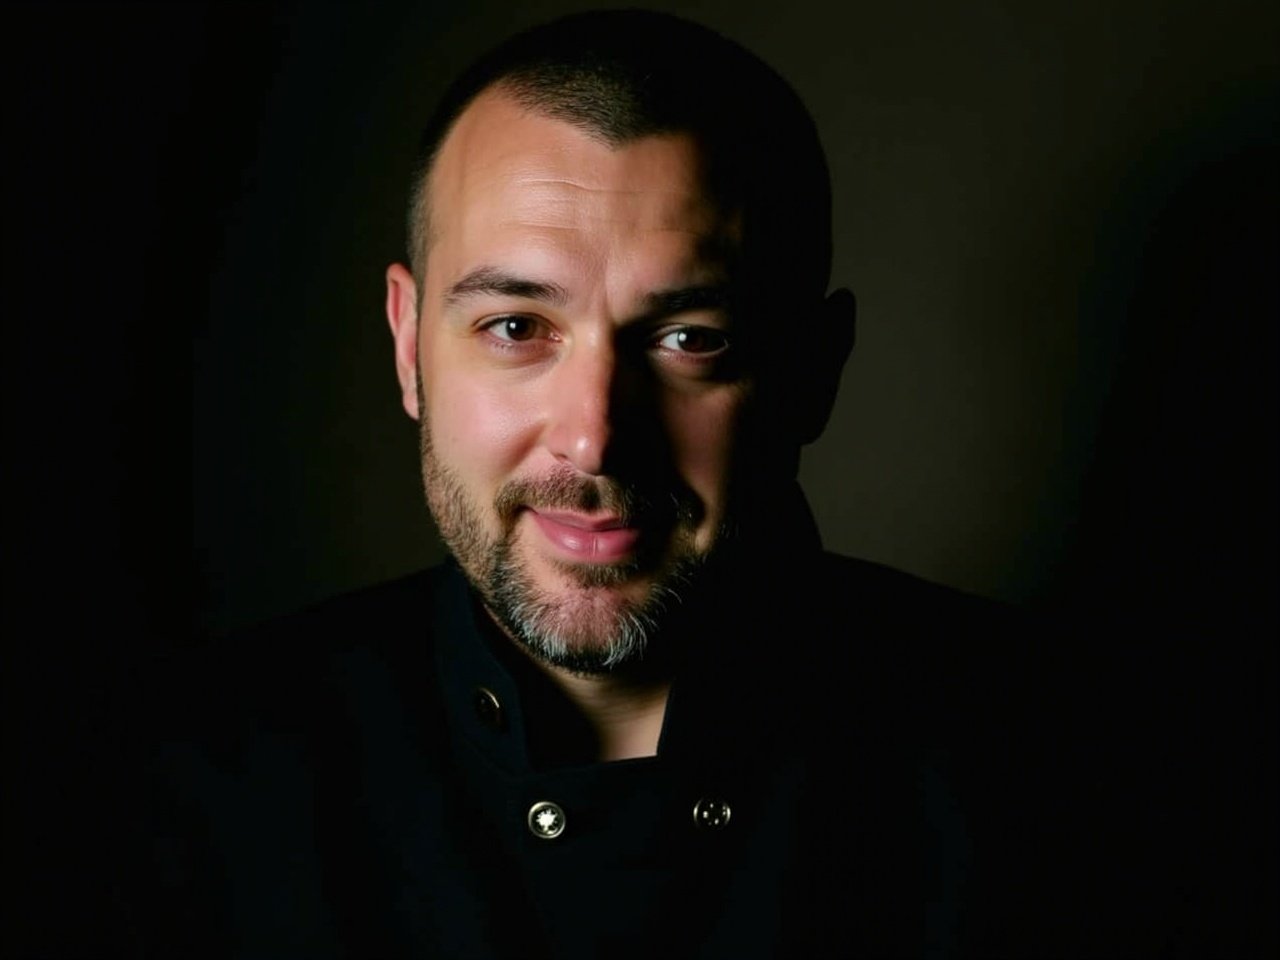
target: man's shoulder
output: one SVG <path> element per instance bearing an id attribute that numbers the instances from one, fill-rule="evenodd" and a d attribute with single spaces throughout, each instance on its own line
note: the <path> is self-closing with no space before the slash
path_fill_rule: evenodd
<path id="1" fill-rule="evenodd" d="M 313 646 L 320 641 L 339 649 L 350 643 L 363 643 L 383 635 L 408 630 L 421 634 L 430 630 L 434 611 L 448 579 L 448 567 L 438 566 L 345 592 L 283 615 L 270 618 L 238 632 L 228 639 L 233 643 L 260 643 L 287 644 L 303 640 Z"/>
<path id="2" fill-rule="evenodd" d="M 892 630 L 897 633 L 934 628 L 946 623 L 949 632 L 974 628 L 992 636 L 1026 629 L 1033 618 L 1024 610 L 1010 604 L 926 579 L 880 563 L 823 551 L 803 576 L 805 592 L 817 606 L 837 621 L 852 620 L 865 627 Z"/>
<path id="3" fill-rule="evenodd" d="M 1040 712 L 1037 706 L 1025 702 L 1031 690 L 1047 700 L 1068 681 L 1063 668 L 1071 658 L 1060 629 L 1048 619 L 1027 609 L 930 581 L 878 563 L 823 553 L 814 563 L 796 600 L 775 615 L 796 625 L 790 636 L 809 638 L 807 646 L 791 645 L 790 669 L 802 681 L 792 684 L 802 698 L 816 699 L 829 716 L 825 726 L 840 736 L 886 721 L 899 733 L 933 743 L 969 733 L 976 744 L 983 738 L 975 731 L 994 713 Z"/>
<path id="4" fill-rule="evenodd" d="M 887 599 L 897 598 L 953 600 L 971 596 L 961 591 L 923 578 L 917 575 L 874 561 L 823 551 L 817 557 L 814 567 L 824 582 L 852 587 L 864 592 L 884 594 Z"/>
<path id="5" fill-rule="evenodd" d="M 173 716 L 200 727 L 248 725 L 255 730 L 299 728 L 332 711 L 339 700 L 411 675 L 417 679 L 419 693 L 435 688 L 429 677 L 435 672 L 434 642 L 449 575 L 444 567 L 425 570 L 337 595 L 312 605 L 214 638 L 174 656 L 167 668 L 167 708 Z"/>
<path id="6" fill-rule="evenodd" d="M 359 589 L 211 641 L 174 659 L 154 721 L 154 737 L 145 771 L 144 895 L 172 908 L 155 910 L 156 956 L 233 952 L 216 938 L 288 936 L 309 946 L 287 951 L 301 955 L 329 955 L 316 944 L 327 944 L 330 883 L 367 875 L 375 806 L 380 813 L 407 796 L 420 805 L 434 802 L 436 787 L 446 782 L 447 732 L 436 670 L 437 607 L 445 600 L 448 571 L 434 569 Z M 249 902 L 245 915 L 228 906 L 249 891 L 270 891 L 272 899 Z M 343 887 L 352 903 L 383 879 L 375 876 Z"/>

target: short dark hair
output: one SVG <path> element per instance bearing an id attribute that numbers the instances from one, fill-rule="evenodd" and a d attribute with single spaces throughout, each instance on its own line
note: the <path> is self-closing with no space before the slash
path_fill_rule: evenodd
<path id="1" fill-rule="evenodd" d="M 413 177 L 408 226 L 409 258 L 420 290 L 423 283 L 429 236 L 428 188 L 432 166 L 453 124 L 479 94 L 497 86 L 527 108 L 574 125 L 613 147 L 656 133 L 686 133 L 696 138 L 710 165 L 709 183 L 721 199 L 740 205 L 745 212 L 743 253 L 745 277 L 773 276 L 795 294 L 822 297 L 829 279 L 831 256 L 831 203 L 829 171 L 813 120 L 795 92 L 773 69 L 747 50 L 706 27 L 669 15 L 639 10 L 613 10 L 571 15 L 517 34 L 474 62 L 447 90 L 424 130 Z"/>

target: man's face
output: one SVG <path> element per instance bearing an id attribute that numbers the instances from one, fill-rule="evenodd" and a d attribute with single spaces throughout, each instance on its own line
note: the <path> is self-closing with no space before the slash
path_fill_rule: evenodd
<path id="1" fill-rule="evenodd" d="M 732 526 L 754 383 L 727 298 L 738 233 L 738 219 L 709 200 L 698 148 L 686 135 L 654 136 L 611 149 L 570 124 L 529 112 L 492 90 L 476 100 L 456 123 L 437 159 L 430 185 L 430 238 L 415 325 L 409 275 L 392 271 L 389 298 L 406 409 L 420 419 L 426 496 L 442 535 L 499 623 L 546 661 L 584 673 L 607 671 L 633 659 L 685 583 L 692 581 Z"/>

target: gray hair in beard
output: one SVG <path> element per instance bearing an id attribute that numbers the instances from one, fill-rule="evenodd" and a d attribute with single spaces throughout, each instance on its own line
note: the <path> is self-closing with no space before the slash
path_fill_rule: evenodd
<path id="1" fill-rule="evenodd" d="M 493 504 L 501 530 L 496 536 L 485 533 L 481 509 L 449 466 L 436 457 L 419 378 L 420 445 L 425 495 L 439 532 L 485 604 L 507 633 L 543 662 L 582 675 L 612 674 L 641 662 L 706 559 L 692 551 L 692 531 L 698 519 L 698 506 L 692 495 L 654 498 L 614 480 L 597 480 L 579 475 L 567 467 L 542 478 L 513 480 L 501 485 Z M 625 564 L 557 564 L 561 574 L 574 585 L 567 596 L 538 587 L 516 551 L 516 521 L 521 509 L 531 506 L 587 512 L 605 510 L 627 523 L 646 522 L 671 524 L 675 540 L 675 559 L 665 559 L 647 595 L 637 601 L 622 602 L 604 589 L 625 584 L 655 558 L 638 557 Z"/>

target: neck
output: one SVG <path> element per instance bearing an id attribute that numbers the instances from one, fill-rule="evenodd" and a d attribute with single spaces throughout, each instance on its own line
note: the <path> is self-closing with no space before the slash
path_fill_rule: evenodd
<path id="1" fill-rule="evenodd" d="M 581 676 L 557 668 L 539 664 L 555 686 L 576 709 L 594 733 L 598 761 L 624 760 L 656 755 L 670 689 L 670 680 L 666 678 L 639 681 L 611 676 Z"/>
<path id="2" fill-rule="evenodd" d="M 626 674 L 586 675 L 544 662 L 508 633 L 494 613 L 482 604 L 478 605 L 491 629 L 491 648 L 521 687 L 527 743 L 532 761 L 539 766 L 557 766 L 631 759 L 656 755 L 675 664 L 652 660 L 641 669 Z"/>
<path id="3" fill-rule="evenodd" d="M 764 530 L 735 544 L 733 561 L 713 566 L 698 586 L 697 601 L 679 605 L 674 622 L 665 624 L 662 647 L 638 669 L 622 674 L 586 675 L 544 662 L 513 637 L 494 613 L 481 603 L 491 625 L 496 629 L 494 650 L 518 679 L 526 706 L 526 730 L 534 762 L 553 764 L 611 761 L 649 757 L 657 753 L 673 676 L 698 638 L 724 634 L 726 619 L 752 591 L 743 587 L 770 557 L 781 556 L 793 563 L 820 548 L 815 526 L 799 488 L 793 485 L 774 499 L 788 507 L 772 513 L 784 517 L 777 529 Z"/>

